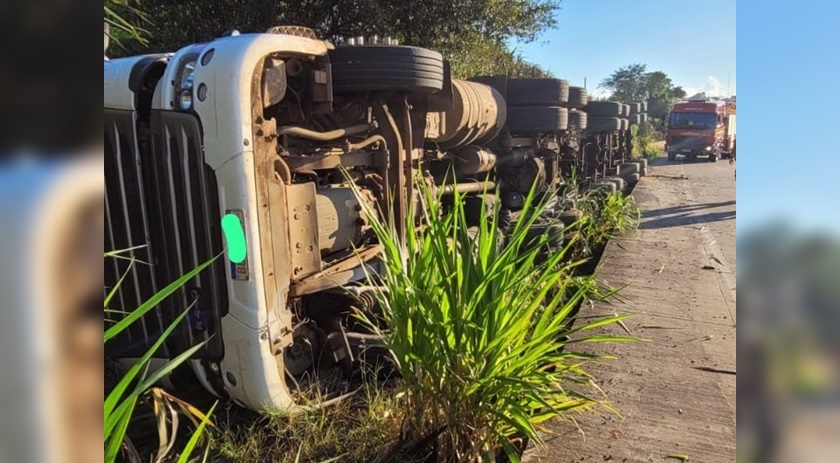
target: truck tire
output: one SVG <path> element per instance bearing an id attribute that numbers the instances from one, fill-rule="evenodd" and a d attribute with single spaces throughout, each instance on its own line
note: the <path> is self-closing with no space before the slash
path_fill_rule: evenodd
<path id="1" fill-rule="evenodd" d="M 507 122 L 508 129 L 512 132 L 546 133 L 567 130 L 569 118 L 568 109 L 555 106 L 516 106 L 512 107 L 508 107 Z"/>
<path id="2" fill-rule="evenodd" d="M 641 103 L 631 103 L 629 104 L 630 108 L 630 115 L 634 115 L 643 112 L 641 109 L 642 105 Z"/>
<path id="3" fill-rule="evenodd" d="M 584 109 L 590 117 L 594 116 L 617 117 L 621 115 L 622 108 L 620 103 L 612 102 L 594 101 L 590 101 Z"/>
<path id="4" fill-rule="evenodd" d="M 570 109 L 568 115 L 568 124 L 569 128 L 573 127 L 577 129 L 582 131 L 587 129 L 588 124 L 588 117 L 586 112 L 576 109 Z"/>
<path id="5" fill-rule="evenodd" d="M 406 46 L 371 45 L 361 45 L 357 46 L 340 46 L 329 52 L 329 56 L 332 66 L 332 83 L 335 93 L 349 93 L 375 91 L 404 91 L 424 93 L 433 93 L 442 90 L 444 79 L 444 67 L 442 55 L 434 51 L 418 47 Z"/>
<path id="6" fill-rule="evenodd" d="M 603 181 L 603 179 L 595 182 L 589 183 L 587 190 L 592 191 L 597 191 L 609 194 L 616 192 L 616 187 L 615 183 L 611 182 Z"/>
<path id="7" fill-rule="evenodd" d="M 672 152 L 668 152 L 667 155 L 668 160 L 671 161 L 675 161 L 676 159 L 676 153 Z"/>
<path id="8" fill-rule="evenodd" d="M 609 176 L 611 177 L 606 177 L 601 181 L 607 182 L 611 182 L 615 184 L 617 191 L 624 191 L 628 183 L 623 178 L 616 176 Z"/>
<path id="9" fill-rule="evenodd" d="M 630 113 L 630 105 L 626 104 L 622 104 L 622 117 L 629 117 Z"/>
<path id="10" fill-rule="evenodd" d="M 630 124 L 635 125 L 637 125 L 641 123 L 641 114 L 631 114 L 629 118 Z"/>
<path id="11" fill-rule="evenodd" d="M 620 177 L 625 177 L 632 174 L 637 173 L 640 171 L 639 165 L 634 163 L 626 163 L 618 165 L 618 173 Z"/>
<path id="12" fill-rule="evenodd" d="M 580 109 L 585 107 L 588 103 L 588 94 L 587 90 L 581 87 L 569 87 L 569 92 L 568 103 L 565 105 L 569 108 L 573 108 Z"/>
<path id="13" fill-rule="evenodd" d="M 718 158 L 718 154 L 717 153 L 713 153 L 709 155 L 709 162 L 717 162 Z"/>
<path id="14" fill-rule="evenodd" d="M 507 91 L 507 102 L 509 106 L 532 106 L 536 105 L 555 106 L 564 105 L 569 101 L 570 91 L 569 86 L 567 81 L 560 79 L 538 78 L 529 79 L 523 78 L 521 79 L 512 79 L 508 80 Z"/>
<path id="15" fill-rule="evenodd" d="M 612 117 L 594 116 L 588 113 L 587 132 L 612 132 L 620 130 L 621 126 L 621 120 L 616 117 Z"/>

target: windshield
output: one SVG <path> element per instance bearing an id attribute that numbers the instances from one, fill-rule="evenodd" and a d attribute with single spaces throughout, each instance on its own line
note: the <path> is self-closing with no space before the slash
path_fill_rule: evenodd
<path id="1" fill-rule="evenodd" d="M 669 127 L 675 129 L 702 130 L 711 130 L 715 128 L 716 124 L 716 115 L 713 113 L 672 113 L 670 117 Z"/>

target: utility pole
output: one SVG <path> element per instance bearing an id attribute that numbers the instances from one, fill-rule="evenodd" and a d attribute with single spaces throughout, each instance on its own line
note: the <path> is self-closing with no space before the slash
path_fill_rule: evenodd
<path id="1" fill-rule="evenodd" d="M 731 76 L 731 72 L 729 72 L 727 78 L 727 98 L 731 98 L 730 83 Z"/>

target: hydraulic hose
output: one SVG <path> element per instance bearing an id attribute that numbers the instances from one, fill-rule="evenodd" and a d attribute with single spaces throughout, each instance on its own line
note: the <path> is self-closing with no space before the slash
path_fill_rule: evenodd
<path id="1" fill-rule="evenodd" d="M 372 129 L 373 127 L 369 124 L 360 124 L 326 132 L 320 132 L 307 129 L 297 126 L 282 126 L 278 128 L 276 134 L 277 136 L 290 135 L 315 141 L 332 141 L 350 135 L 361 133 Z"/>

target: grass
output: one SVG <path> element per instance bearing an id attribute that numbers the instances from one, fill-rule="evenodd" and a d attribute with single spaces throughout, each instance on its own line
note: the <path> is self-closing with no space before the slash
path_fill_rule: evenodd
<path id="1" fill-rule="evenodd" d="M 663 153 L 664 149 L 658 141 L 663 138 L 661 133 L 655 130 L 653 125 L 649 123 L 644 123 L 639 125 L 635 125 L 631 127 L 633 139 L 633 155 L 637 158 L 642 158 L 650 160 L 657 157 Z"/>
<path id="2" fill-rule="evenodd" d="M 396 359 L 404 390 L 402 436 L 404 442 L 428 442 L 438 461 L 486 462 L 502 449 L 512 461 L 518 461 L 518 450 L 511 439 L 518 436 L 541 441 L 537 430 L 541 422 L 598 404 L 582 392 L 594 383 L 582 365 L 594 356 L 571 350 L 578 342 L 627 341 L 628 337 L 587 335 L 590 329 L 621 321 L 625 316 L 590 319 L 587 325 L 571 328 L 572 313 L 583 300 L 596 294 L 594 283 L 571 273 L 580 262 L 567 262 L 575 239 L 538 264 L 538 258 L 549 242 L 544 235 L 535 243 L 528 232 L 547 207 L 529 195 L 521 215 L 502 243 L 499 236 L 498 210 L 472 234 L 465 225 L 466 217 L 461 197 L 455 195 L 452 210 L 444 211 L 443 202 L 422 183 L 417 186 L 424 196 L 420 213 L 424 226 L 417 228 L 410 222 L 406 247 L 397 242 L 394 221 L 383 222 L 373 210 L 366 211 L 383 250 L 384 275 L 377 276 L 383 288 L 377 294 L 382 310 L 381 319 L 367 320 L 372 328 L 380 329 Z"/>
<path id="3" fill-rule="evenodd" d="M 578 238 L 580 243 L 576 251 L 576 255 L 581 258 L 593 255 L 596 249 L 604 245 L 611 239 L 629 233 L 638 227 L 640 219 L 640 210 L 631 196 L 624 196 L 621 192 L 605 193 L 597 191 L 589 191 L 578 200 L 578 207 L 582 213 L 581 219 L 569 227 Z"/>
<path id="4" fill-rule="evenodd" d="M 259 415 L 230 406 L 225 415 L 217 418 L 219 431 L 212 434 L 212 444 L 214 451 L 221 460 L 236 463 L 263 461 L 282 463 L 342 461 L 347 462 L 372 462 L 389 454 L 398 440 L 400 427 L 403 417 L 402 397 L 398 395 L 398 385 L 372 381 L 365 381 L 359 392 L 353 397 L 328 407 L 315 407 L 296 415 L 267 411 Z M 400 457 L 399 461 L 411 461 Z"/>
<path id="5" fill-rule="evenodd" d="M 186 463 L 199 444 L 213 410 L 205 414 L 186 403 L 153 386 L 185 362 L 202 347 L 203 343 L 189 348 L 154 371 L 149 371 L 150 360 L 188 313 L 192 306 L 174 320 L 140 359 L 130 366 L 104 400 L 104 429 L 105 463 L 111 463 L 123 459 L 133 462 L 144 460 L 126 435 L 135 412 L 141 401 L 151 396 L 157 421 L 159 447 L 152 461 L 165 461 L 169 458 L 174 458 L 178 427 L 178 408 L 194 422 L 195 430 L 187 442 L 178 451 L 178 463 Z M 123 318 L 111 321 L 106 315 L 106 320 L 111 323 L 104 331 L 104 340 L 106 344 L 154 309 L 165 299 L 191 280 L 216 259 L 210 260 L 166 286 L 134 310 L 127 313 L 110 309 L 109 305 L 125 278 L 131 271 L 135 261 L 129 257 L 129 264 L 124 274 L 105 296 L 104 309 L 106 314 L 123 313 Z M 125 258 L 120 251 L 105 253 L 105 258 Z"/>

